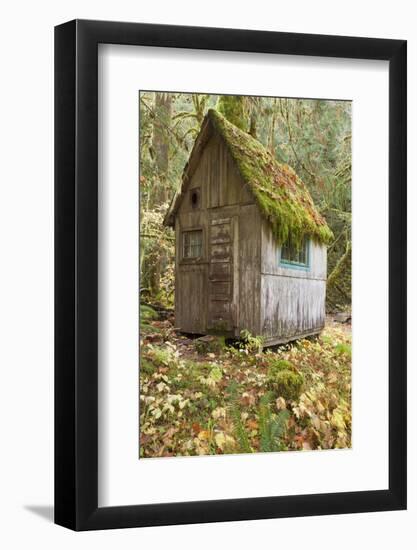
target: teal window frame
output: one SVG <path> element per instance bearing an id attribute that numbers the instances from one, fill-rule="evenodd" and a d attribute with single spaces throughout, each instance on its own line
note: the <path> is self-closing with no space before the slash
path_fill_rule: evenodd
<path id="1" fill-rule="evenodd" d="M 288 269 L 293 269 L 305 271 L 310 271 L 310 267 L 311 252 L 310 250 L 311 246 L 311 242 L 308 238 L 305 243 L 306 251 L 306 263 L 302 263 L 281 258 L 282 245 L 279 246 L 278 251 L 278 266 Z"/>

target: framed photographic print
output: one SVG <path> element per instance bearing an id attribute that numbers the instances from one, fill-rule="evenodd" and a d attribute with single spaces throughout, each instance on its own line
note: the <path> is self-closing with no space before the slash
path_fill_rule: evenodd
<path id="1" fill-rule="evenodd" d="M 55 371 L 55 522 L 75 530 L 84 530 L 392 510 L 406 508 L 406 41 L 394 40 L 76 20 L 55 27 L 55 226 L 56 288 Z"/>

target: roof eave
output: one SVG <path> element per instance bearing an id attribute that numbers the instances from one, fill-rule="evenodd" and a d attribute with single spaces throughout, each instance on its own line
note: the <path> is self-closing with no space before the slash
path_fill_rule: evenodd
<path id="1" fill-rule="evenodd" d="M 175 226 L 175 217 L 179 207 L 185 194 L 186 188 L 193 175 L 198 163 L 198 160 L 212 134 L 213 127 L 207 114 L 202 123 L 200 131 L 195 141 L 187 163 L 184 168 L 180 190 L 175 193 L 170 206 L 162 223 L 166 226 L 173 227 Z"/>

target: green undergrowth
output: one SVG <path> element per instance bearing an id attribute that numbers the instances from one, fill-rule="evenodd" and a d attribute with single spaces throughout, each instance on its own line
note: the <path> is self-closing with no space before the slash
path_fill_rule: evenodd
<path id="1" fill-rule="evenodd" d="M 283 346 L 274 351 L 254 349 L 252 340 L 247 338 L 248 350 L 242 341 L 240 347 L 223 345 L 214 351 L 199 353 L 194 344 L 195 340 L 180 336 L 167 326 L 160 328 L 160 332 L 151 332 L 159 322 L 148 320 L 148 327 L 141 339 L 140 370 L 140 456 L 145 457 L 263 452 L 339 448 L 349 447 L 351 440 L 351 336 L 346 330 L 328 327 L 317 341 L 302 340 L 294 344 Z"/>
<path id="2" fill-rule="evenodd" d="M 267 380 L 270 387 L 275 393 L 277 397 L 282 397 L 289 400 L 297 400 L 300 396 L 304 381 L 304 377 L 289 360 L 279 359 L 271 362 L 269 367 Z"/>
<path id="3" fill-rule="evenodd" d="M 155 321 L 158 319 L 158 315 L 156 311 L 151 307 L 140 303 L 140 326 L 141 332 L 153 331 L 160 332 L 160 329 L 157 327 L 149 325 L 151 321 Z"/>

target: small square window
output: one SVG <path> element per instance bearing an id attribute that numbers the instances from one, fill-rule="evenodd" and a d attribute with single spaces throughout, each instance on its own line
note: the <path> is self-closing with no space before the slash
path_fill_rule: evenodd
<path id="1" fill-rule="evenodd" d="M 195 230 L 191 231 L 187 231 L 183 232 L 183 259 L 193 259 L 198 258 L 202 256 L 202 230 Z"/>
<path id="2" fill-rule="evenodd" d="M 280 253 L 280 264 L 287 266 L 291 266 L 304 268 L 308 268 L 309 264 L 309 250 L 308 243 L 307 239 L 304 239 L 300 246 L 297 247 L 287 242 L 282 245 Z"/>

